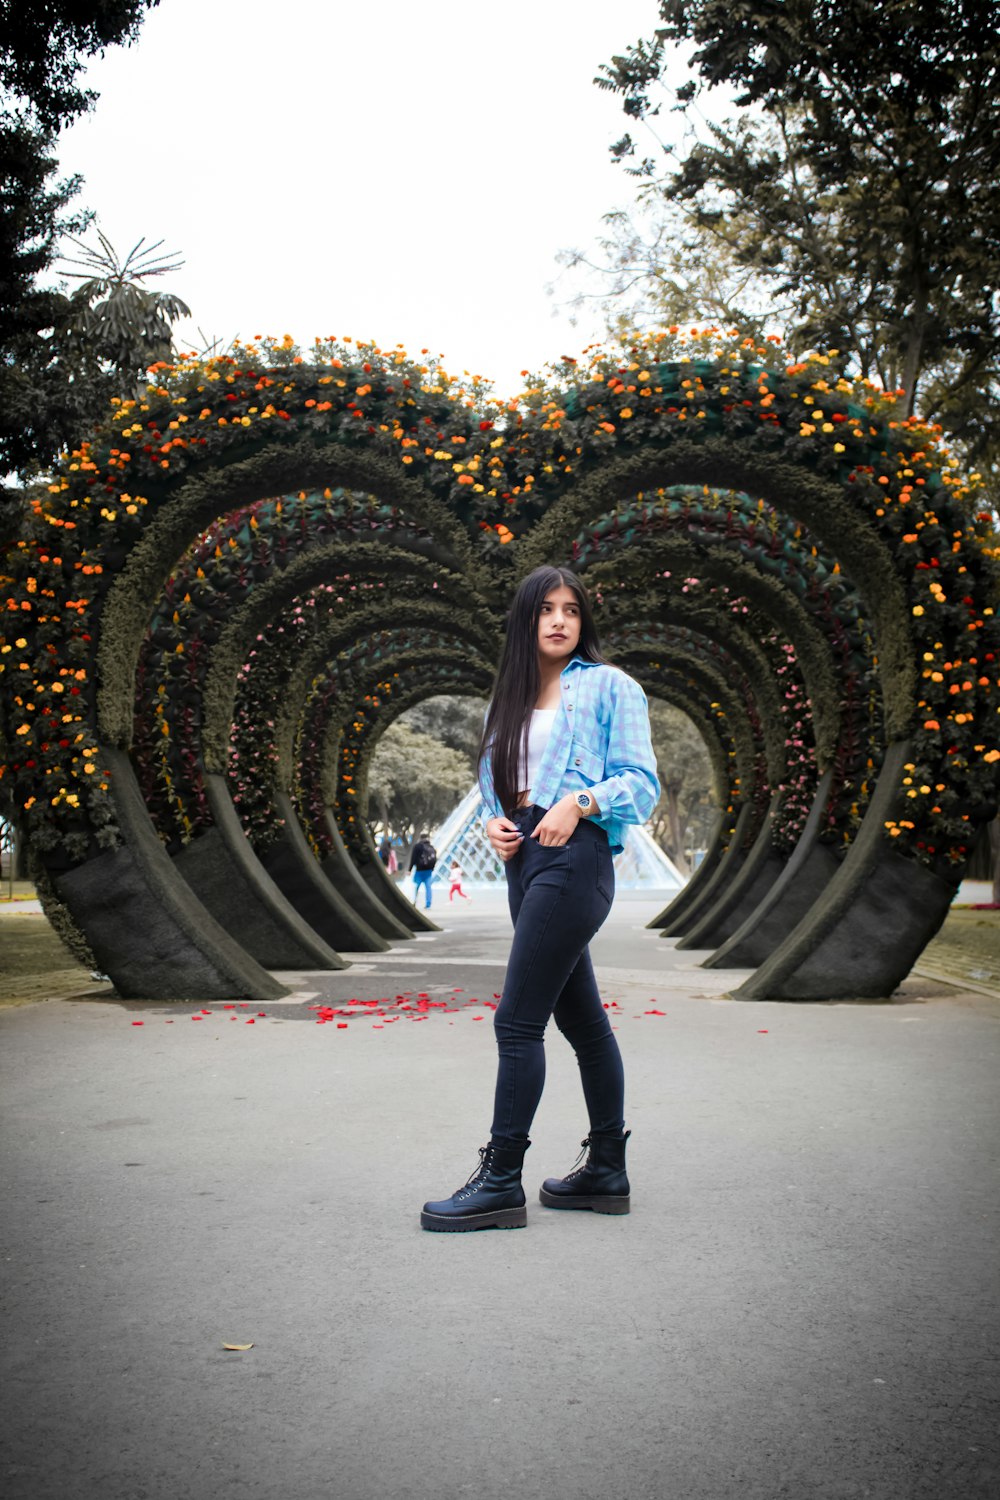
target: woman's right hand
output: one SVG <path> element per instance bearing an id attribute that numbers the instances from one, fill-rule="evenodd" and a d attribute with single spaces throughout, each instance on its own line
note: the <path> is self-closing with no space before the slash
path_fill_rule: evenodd
<path id="1" fill-rule="evenodd" d="M 523 841 L 523 836 L 515 824 L 505 817 L 495 817 L 488 821 L 485 829 L 489 842 L 500 859 L 506 864 L 517 853 Z"/>

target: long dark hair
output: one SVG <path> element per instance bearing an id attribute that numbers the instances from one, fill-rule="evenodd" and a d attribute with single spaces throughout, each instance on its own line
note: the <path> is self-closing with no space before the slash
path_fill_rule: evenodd
<path id="1" fill-rule="evenodd" d="M 524 577 L 513 599 L 506 622 L 506 637 L 497 671 L 478 756 L 479 768 L 488 754 L 492 780 L 498 802 L 508 816 L 512 815 L 520 789 L 518 781 L 525 757 L 528 727 L 541 688 L 538 661 L 538 623 L 546 594 L 563 585 L 573 590 L 580 608 L 581 633 L 574 655 L 596 663 L 604 660 L 586 589 L 574 573 L 562 567 L 540 566 Z"/>

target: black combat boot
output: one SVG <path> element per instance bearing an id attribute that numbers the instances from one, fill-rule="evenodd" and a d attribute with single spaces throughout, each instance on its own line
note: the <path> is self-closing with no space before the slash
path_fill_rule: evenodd
<path id="1" fill-rule="evenodd" d="M 421 1214 L 421 1227 L 431 1231 L 460 1232 L 493 1227 L 502 1228 L 526 1227 L 526 1199 L 520 1182 L 523 1160 L 530 1140 L 513 1146 L 502 1147 L 492 1144 L 479 1149 L 480 1164 L 464 1186 L 448 1199 L 426 1203 Z"/>
<path id="2" fill-rule="evenodd" d="M 628 1214 L 630 1210 L 630 1186 L 625 1167 L 625 1149 L 630 1130 L 618 1135 L 593 1132 L 582 1143 L 583 1151 L 572 1171 L 564 1179 L 546 1179 L 540 1191 L 540 1201 L 545 1206 L 558 1209 L 587 1209 L 606 1214 Z"/>

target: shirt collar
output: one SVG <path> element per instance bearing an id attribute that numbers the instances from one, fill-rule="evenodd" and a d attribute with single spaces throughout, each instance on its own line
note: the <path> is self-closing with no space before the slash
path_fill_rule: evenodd
<path id="1" fill-rule="evenodd" d="M 573 656 L 567 664 L 561 671 L 560 676 L 564 675 L 577 667 L 587 668 L 599 666 L 601 664 L 578 656 Z"/>

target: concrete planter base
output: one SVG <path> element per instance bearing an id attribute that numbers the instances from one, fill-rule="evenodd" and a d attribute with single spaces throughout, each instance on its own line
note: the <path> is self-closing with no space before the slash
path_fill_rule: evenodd
<path id="1" fill-rule="evenodd" d="M 53 886 L 90 945 L 98 962 L 124 998 L 160 1000 L 252 999 L 266 1002 L 287 993 L 207 912 L 199 900 L 175 869 L 150 820 L 129 759 L 122 751 L 101 747 L 101 764 L 110 767 L 113 800 L 125 844 L 68 871 L 53 874 Z"/>
<path id="2" fill-rule="evenodd" d="M 721 856 L 706 882 L 700 886 L 695 899 L 688 903 L 683 910 L 662 929 L 662 936 L 683 936 L 689 933 L 705 913 L 714 906 L 744 863 L 753 834 L 754 810 L 750 805 L 745 805 L 740 812 L 729 846 Z"/>
<path id="3" fill-rule="evenodd" d="M 775 851 L 772 844 L 772 829 L 783 798 L 778 792 L 772 799 L 767 815 L 754 843 L 735 876 L 727 883 L 714 903 L 687 931 L 678 944 L 678 949 L 713 948 L 725 940 L 739 927 L 746 916 L 757 906 L 779 877 L 786 863 L 786 858 Z"/>
<path id="4" fill-rule="evenodd" d="M 325 875 L 303 833 L 290 800 L 283 793 L 276 797 L 276 810 L 285 823 L 280 834 L 258 857 L 272 879 L 302 918 L 331 946 L 338 950 L 373 952 L 386 951 L 389 945 L 344 899 Z"/>

